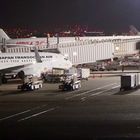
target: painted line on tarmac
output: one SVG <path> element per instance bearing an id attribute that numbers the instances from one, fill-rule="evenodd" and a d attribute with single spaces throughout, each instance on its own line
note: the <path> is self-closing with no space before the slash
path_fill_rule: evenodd
<path id="1" fill-rule="evenodd" d="M 79 94 L 74 95 L 70 97 L 66 97 L 65 100 L 69 100 L 69 99 L 83 95 L 97 90 L 107 87 L 113 85 L 117 84 L 118 83 L 114 83 L 112 84 L 107 85 L 100 87 L 99 87 L 95 89 L 90 90 Z"/>
<path id="2" fill-rule="evenodd" d="M 87 97 L 82 97 L 81 100 L 83 103 L 85 101 Z"/>
<path id="3" fill-rule="evenodd" d="M 17 121 L 19 122 L 24 121 L 30 119 L 34 117 L 36 117 L 45 113 L 55 110 L 57 108 L 50 108 L 50 109 L 37 113 L 27 117 L 23 118 L 19 120 Z"/>
<path id="4" fill-rule="evenodd" d="M 102 93 L 112 90 L 116 88 L 120 87 L 120 85 L 116 85 L 118 86 L 115 86 L 109 89 L 102 91 L 92 94 L 87 97 L 82 97 L 81 100 L 83 102 L 89 97 L 101 94 Z"/>
<path id="5" fill-rule="evenodd" d="M 17 116 L 30 112 L 32 110 L 28 110 L 15 114 L 9 116 L 4 118 L 1 118 L 0 121 L 3 121 Z"/>
<path id="6" fill-rule="evenodd" d="M 0 119 L 0 121 L 3 121 L 11 118 L 16 117 L 23 114 L 30 112 L 34 110 L 39 109 L 46 106 L 47 105 L 41 105 L 43 106 L 38 106 L 24 111 L 22 112 L 17 113 L 6 117 Z"/>
<path id="7" fill-rule="evenodd" d="M 102 93 L 112 90 L 116 88 L 120 87 L 120 85 L 116 85 L 118 86 L 115 86 L 109 89 L 98 92 L 90 95 L 89 97 L 101 94 Z"/>
<path id="8" fill-rule="evenodd" d="M 114 89 L 120 87 L 120 85 L 118 85 L 116 86 L 111 88 Z"/>

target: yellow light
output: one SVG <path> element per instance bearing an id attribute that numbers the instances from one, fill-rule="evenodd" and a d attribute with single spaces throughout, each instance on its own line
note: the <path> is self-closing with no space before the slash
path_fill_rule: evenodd
<path id="1" fill-rule="evenodd" d="M 119 51 L 119 47 L 116 47 L 115 50 L 118 51 Z"/>

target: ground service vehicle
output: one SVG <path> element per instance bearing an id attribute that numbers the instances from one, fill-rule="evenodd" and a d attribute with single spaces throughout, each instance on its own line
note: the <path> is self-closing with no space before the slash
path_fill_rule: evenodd
<path id="1" fill-rule="evenodd" d="M 81 81 L 79 80 L 75 82 L 65 82 L 61 85 L 59 85 L 59 89 L 62 89 L 64 91 L 76 90 L 80 88 L 81 86 Z"/>
<path id="2" fill-rule="evenodd" d="M 38 81 L 34 82 L 30 82 L 24 83 L 20 85 L 19 84 L 17 88 L 22 90 L 23 91 L 30 91 L 35 90 L 41 88 L 42 88 L 42 81 Z"/>
<path id="3" fill-rule="evenodd" d="M 64 76 L 64 79 L 62 83 L 62 85 L 59 85 L 59 89 L 66 91 L 79 89 L 81 86 L 81 81 L 77 79 L 77 75 L 73 75 L 69 74 L 68 76 L 67 74 L 65 78 Z"/>

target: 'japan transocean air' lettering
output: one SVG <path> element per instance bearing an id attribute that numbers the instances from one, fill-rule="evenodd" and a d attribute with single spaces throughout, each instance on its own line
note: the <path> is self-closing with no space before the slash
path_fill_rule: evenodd
<path id="1" fill-rule="evenodd" d="M 0 60 L 5 59 L 35 59 L 35 56 L 0 56 Z M 41 58 L 52 58 L 52 56 L 41 56 Z"/>

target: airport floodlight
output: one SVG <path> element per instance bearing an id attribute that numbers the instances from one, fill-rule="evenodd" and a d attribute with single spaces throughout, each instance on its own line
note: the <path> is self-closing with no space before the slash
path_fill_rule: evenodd
<path id="1" fill-rule="evenodd" d="M 36 61 L 31 62 L 34 64 L 36 64 Z"/>
<path id="2" fill-rule="evenodd" d="M 65 58 L 66 57 L 70 56 L 68 54 L 64 54 Z"/>
<path id="3" fill-rule="evenodd" d="M 77 56 L 77 52 L 73 52 L 73 56 Z"/>
<path id="4" fill-rule="evenodd" d="M 119 51 L 119 47 L 115 47 L 115 50 L 118 51 Z"/>

